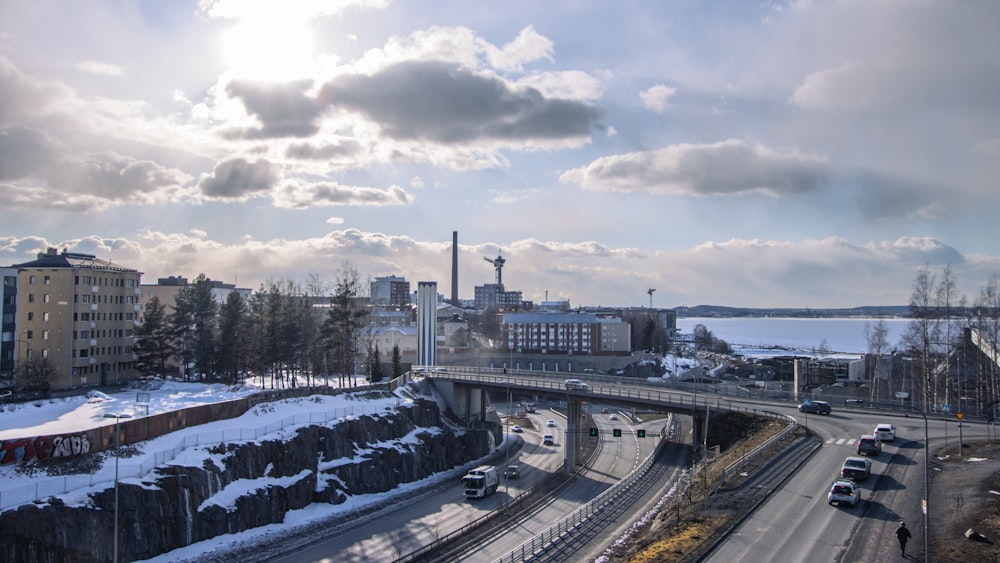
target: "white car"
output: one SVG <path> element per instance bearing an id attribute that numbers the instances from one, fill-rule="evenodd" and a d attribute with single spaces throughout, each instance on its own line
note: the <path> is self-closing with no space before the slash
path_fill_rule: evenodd
<path id="1" fill-rule="evenodd" d="M 609 417 L 610 420 L 619 420 L 619 418 L 617 414 L 613 414 L 613 412 Z"/>
<path id="2" fill-rule="evenodd" d="M 828 503 L 832 505 L 835 503 L 840 504 L 850 504 L 852 507 L 857 505 L 861 498 L 861 488 L 856 485 L 851 479 L 839 479 L 832 484 L 828 497 Z"/>
<path id="3" fill-rule="evenodd" d="M 891 424 L 879 424 L 875 427 L 874 434 L 880 441 L 894 441 L 896 434 L 896 428 Z"/>
<path id="4" fill-rule="evenodd" d="M 548 427 L 556 427 L 556 424 L 554 420 L 547 420 L 546 425 Z"/>
<path id="5" fill-rule="evenodd" d="M 521 433 L 523 432 L 523 428 L 518 425 L 514 425 L 511 427 L 511 431 L 515 433 Z"/>

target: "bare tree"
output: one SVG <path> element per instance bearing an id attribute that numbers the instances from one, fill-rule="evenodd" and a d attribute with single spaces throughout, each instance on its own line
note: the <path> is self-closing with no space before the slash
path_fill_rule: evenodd
<path id="1" fill-rule="evenodd" d="M 912 358 L 916 372 L 914 376 L 920 393 L 919 399 L 911 398 L 923 403 L 922 407 L 925 412 L 929 411 L 931 406 L 937 403 L 937 394 L 934 385 L 935 351 L 935 343 L 940 341 L 937 333 L 939 326 L 934 305 L 936 278 L 927 265 L 918 270 L 914 281 L 909 305 L 912 318 L 903 337 L 903 342 Z"/>
<path id="2" fill-rule="evenodd" d="M 881 374 L 881 359 L 888 347 L 887 339 L 889 330 L 883 318 L 879 318 L 875 324 L 865 323 L 865 336 L 868 346 L 869 361 L 866 362 L 869 370 L 868 378 L 869 382 L 870 401 L 875 402 L 883 399 L 880 395 L 881 387 L 879 379 Z M 887 394 L 892 392 L 891 368 L 886 383 Z"/>

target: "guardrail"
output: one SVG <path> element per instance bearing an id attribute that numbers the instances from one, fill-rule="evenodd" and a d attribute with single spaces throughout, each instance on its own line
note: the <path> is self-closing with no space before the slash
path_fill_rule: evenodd
<path id="1" fill-rule="evenodd" d="M 617 483 L 575 511 L 544 530 L 494 562 L 499 563 L 523 561 L 546 549 L 564 535 L 591 517 L 599 512 L 628 488 L 634 486 L 639 479 L 643 476 L 669 441 L 674 422 L 674 415 L 670 415 L 664 428 L 671 428 L 666 432 L 661 431 L 659 443 L 653 453 L 631 472 Z"/>
<path id="2" fill-rule="evenodd" d="M 749 452 L 745 454 L 738 460 L 731 463 L 724 468 L 721 478 L 712 489 L 711 494 L 715 493 L 727 479 L 755 458 L 777 444 L 795 431 L 798 427 L 798 422 L 794 417 L 766 411 L 761 414 L 767 414 L 777 418 L 783 418 L 791 423 L 785 428 Z"/>

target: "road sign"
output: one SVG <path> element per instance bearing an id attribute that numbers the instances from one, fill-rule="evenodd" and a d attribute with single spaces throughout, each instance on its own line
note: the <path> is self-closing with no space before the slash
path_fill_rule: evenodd
<path id="1" fill-rule="evenodd" d="M 622 435 L 622 433 L 621 429 L 617 428 L 616 428 L 614 429 L 613 430 L 613 436 L 616 437 L 621 437 Z"/>
<path id="2" fill-rule="evenodd" d="M 598 430 L 599 429 L 595 428 L 591 427 L 589 430 L 589 435 L 592 437 L 596 437 L 599 435 Z"/>
<path id="3" fill-rule="evenodd" d="M 941 412 L 944 413 L 951 413 L 951 408 L 950 404 L 942 404 L 941 407 Z"/>
<path id="4" fill-rule="evenodd" d="M 960 422 L 962 421 L 964 417 L 964 413 L 960 412 L 958 412 L 957 414 L 956 412 L 956 417 Z"/>
<path id="5" fill-rule="evenodd" d="M 637 430 L 637 436 L 640 438 L 645 438 L 646 436 L 646 432 L 644 429 L 641 429 Z"/>

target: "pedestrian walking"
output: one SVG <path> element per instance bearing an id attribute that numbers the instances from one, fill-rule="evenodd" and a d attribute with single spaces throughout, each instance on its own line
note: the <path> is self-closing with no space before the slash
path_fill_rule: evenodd
<path id="1" fill-rule="evenodd" d="M 912 536 L 911 532 L 906 526 L 905 522 L 901 521 L 895 533 L 896 533 L 900 545 L 901 555 L 905 556 L 905 548 L 908 541 Z"/>

